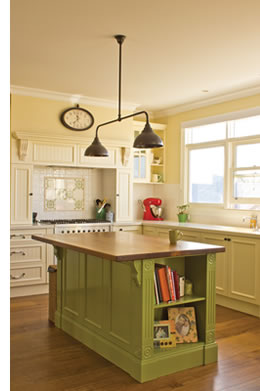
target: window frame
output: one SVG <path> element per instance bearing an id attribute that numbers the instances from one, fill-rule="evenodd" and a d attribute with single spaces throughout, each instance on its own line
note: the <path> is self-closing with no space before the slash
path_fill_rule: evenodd
<path id="1" fill-rule="evenodd" d="M 197 120 L 181 123 L 181 162 L 180 173 L 181 177 L 180 192 L 181 203 L 189 203 L 192 208 L 206 208 L 211 207 L 221 209 L 238 210 L 231 206 L 234 204 L 256 204 L 260 205 L 260 198 L 239 198 L 237 199 L 233 197 L 233 190 L 234 172 L 239 170 L 235 165 L 235 149 L 237 145 L 259 143 L 260 141 L 260 136 L 255 135 L 236 138 L 229 138 L 229 122 L 227 121 L 237 120 L 251 116 L 260 115 L 260 106 L 252 109 L 235 112 L 223 115 L 209 117 Z M 192 202 L 189 201 L 189 154 L 191 150 L 212 147 L 216 147 L 219 146 L 224 146 L 224 155 L 225 159 L 224 166 L 223 203 L 214 203 Z M 226 121 L 226 138 L 223 140 L 219 140 L 194 144 L 185 144 L 185 129 L 217 122 L 222 122 Z M 260 169 L 260 167 L 253 167 L 253 169 Z M 255 211 L 259 209 L 251 209 Z"/>

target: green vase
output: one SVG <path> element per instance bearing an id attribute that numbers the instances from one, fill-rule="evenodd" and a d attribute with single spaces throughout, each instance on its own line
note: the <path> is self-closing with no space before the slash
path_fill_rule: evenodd
<path id="1" fill-rule="evenodd" d="M 188 218 L 188 214 L 182 213 L 184 214 L 178 214 L 178 218 L 179 222 L 186 222 Z"/>

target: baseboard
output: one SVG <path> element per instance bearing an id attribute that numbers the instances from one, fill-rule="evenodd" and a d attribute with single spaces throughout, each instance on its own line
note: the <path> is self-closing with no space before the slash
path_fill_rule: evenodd
<path id="1" fill-rule="evenodd" d="M 47 284 L 42 284 L 40 285 L 29 286 L 17 287 L 12 287 L 10 290 L 10 296 L 11 298 L 27 296 L 43 294 L 45 294 L 49 293 L 49 285 Z"/>
<path id="2" fill-rule="evenodd" d="M 250 303 L 223 296 L 217 294 L 216 297 L 216 304 L 225 307 L 241 312 L 258 317 L 260 317 L 260 306 Z"/>

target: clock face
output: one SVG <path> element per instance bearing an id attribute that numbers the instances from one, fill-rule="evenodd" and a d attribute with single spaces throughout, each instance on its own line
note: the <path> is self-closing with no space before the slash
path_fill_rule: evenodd
<path id="1" fill-rule="evenodd" d="M 61 116 L 61 121 L 65 127 L 70 128 L 68 129 L 79 131 L 88 129 L 92 126 L 94 122 L 94 118 L 92 114 L 86 110 L 85 109 L 76 107 L 77 108 L 71 108 L 64 111 Z"/>

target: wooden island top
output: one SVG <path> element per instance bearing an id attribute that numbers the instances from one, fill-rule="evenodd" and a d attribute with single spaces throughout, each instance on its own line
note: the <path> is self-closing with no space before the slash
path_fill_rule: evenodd
<path id="1" fill-rule="evenodd" d="M 169 240 L 165 238 L 159 238 L 124 232 L 106 232 L 104 233 L 95 233 L 61 234 L 39 235 L 32 235 L 32 239 L 44 242 L 54 246 L 77 251 L 114 261 L 131 261 L 145 259 L 194 255 L 224 252 L 225 248 L 222 246 L 193 242 L 189 242 L 180 240 L 174 245 L 170 244 Z"/>

